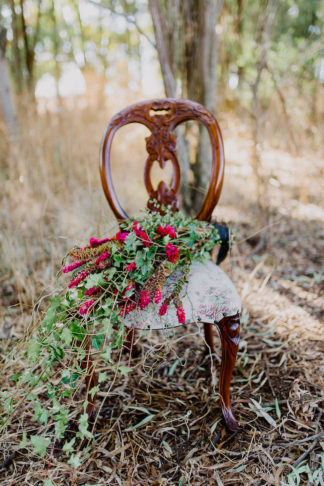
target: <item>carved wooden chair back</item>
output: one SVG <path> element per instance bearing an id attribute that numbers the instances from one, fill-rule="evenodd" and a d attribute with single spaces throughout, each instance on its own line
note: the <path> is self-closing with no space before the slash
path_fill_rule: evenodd
<path id="1" fill-rule="evenodd" d="M 193 101 L 178 99 L 166 98 L 146 101 L 129 106 L 115 115 L 109 123 L 103 136 L 100 155 L 100 171 L 103 188 L 109 204 L 118 220 L 128 219 L 128 216 L 120 204 L 113 185 L 111 170 L 111 148 L 114 136 L 118 129 L 130 123 L 139 123 L 144 125 L 150 130 L 151 134 L 146 140 L 147 157 L 144 170 L 144 181 L 150 200 L 155 199 L 160 203 L 171 205 L 174 210 L 178 209 L 179 203 L 178 192 L 180 184 L 180 167 L 176 153 L 176 135 L 173 130 L 181 123 L 190 120 L 195 120 L 202 123 L 207 129 L 210 139 L 212 151 L 212 162 L 210 182 L 203 204 L 197 216 L 198 219 L 209 221 L 221 192 L 224 170 L 224 152 L 221 132 L 215 117 L 203 106 Z M 173 165 L 173 175 L 171 187 L 167 186 L 164 181 L 159 182 L 156 191 L 153 187 L 151 180 L 151 169 L 156 160 L 163 170 L 168 159 Z"/>

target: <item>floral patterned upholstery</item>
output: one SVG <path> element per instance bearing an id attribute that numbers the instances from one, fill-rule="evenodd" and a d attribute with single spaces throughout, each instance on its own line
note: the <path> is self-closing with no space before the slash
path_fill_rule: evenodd
<path id="1" fill-rule="evenodd" d="M 195 262 L 191 265 L 188 277 L 188 283 L 184 286 L 180 295 L 186 318 L 184 324 L 179 324 L 174 304 L 171 303 L 166 314 L 162 317 L 157 313 L 160 306 L 153 303 L 143 310 L 139 309 L 129 313 L 124 319 L 124 322 L 127 327 L 134 327 L 140 329 L 162 329 L 169 328 L 196 322 L 217 323 L 224 317 L 237 314 L 241 309 L 241 304 L 240 299 L 234 286 L 227 274 L 211 261 L 206 264 Z M 162 301 L 171 294 L 174 287 L 174 282 L 180 274 L 176 272 L 167 278 L 164 284 L 162 292 Z"/>

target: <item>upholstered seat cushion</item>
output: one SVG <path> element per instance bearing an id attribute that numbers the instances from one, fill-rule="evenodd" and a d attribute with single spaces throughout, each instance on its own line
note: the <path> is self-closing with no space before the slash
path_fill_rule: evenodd
<path id="1" fill-rule="evenodd" d="M 241 309 L 241 304 L 240 299 L 234 286 L 229 277 L 213 262 L 210 261 L 205 264 L 195 262 L 191 265 L 188 277 L 188 283 L 183 287 L 180 296 L 186 317 L 185 324 L 196 322 L 201 322 L 212 323 L 219 322 L 223 317 L 237 314 Z M 133 327 L 141 329 L 164 329 L 178 326 L 184 324 L 179 324 L 174 304 L 171 303 L 166 314 L 162 317 L 158 313 L 161 304 L 157 305 L 153 303 L 144 309 L 131 312 L 124 318 L 124 322 L 127 327 Z M 167 279 L 164 284 L 162 292 L 162 301 L 171 294 L 173 287 L 178 275 L 172 274 Z"/>

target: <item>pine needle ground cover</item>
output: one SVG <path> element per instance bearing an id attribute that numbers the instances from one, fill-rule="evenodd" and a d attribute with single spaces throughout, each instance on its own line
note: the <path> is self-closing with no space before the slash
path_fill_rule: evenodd
<path id="1" fill-rule="evenodd" d="M 40 435 L 46 428 L 34 420 L 34 409 L 24 402 L 24 425 L 19 417 L 1 437 L 1 485 L 127 485 L 294 485 L 321 484 L 323 473 L 323 284 L 322 256 L 323 250 L 322 160 L 318 154 L 295 158 L 283 151 L 265 148 L 263 154 L 265 176 L 270 180 L 276 175 L 274 183 L 269 183 L 270 217 L 266 222 L 255 206 L 253 182 L 247 169 L 249 164 L 249 148 L 246 134 L 240 138 L 239 124 L 233 127 L 233 138 L 225 125 L 224 136 L 227 149 L 227 174 L 217 216 L 235 225 L 238 236 L 229 259 L 223 265 L 237 287 L 243 301 L 241 344 L 232 382 L 232 402 L 243 432 L 235 436 L 227 432 L 222 421 L 217 394 L 220 348 L 209 358 L 203 358 L 204 346 L 203 333 L 199 326 L 175 329 L 171 337 L 158 330 L 139 338 L 136 343 L 138 354 L 130 364 L 127 353 L 117 353 L 120 366 L 132 367 L 132 372 L 120 376 L 103 365 L 99 372 L 106 373 L 105 384 L 98 393 L 98 402 L 104 402 L 95 422 L 87 429 L 95 436 L 96 448 L 89 452 L 87 438 L 73 464 L 69 464 L 62 443 L 57 443 L 40 457 L 45 444 L 24 445 L 23 428 L 27 437 Z M 73 124 L 74 116 L 57 125 L 49 120 L 53 146 L 38 141 L 40 130 L 31 133 L 28 154 L 35 167 L 33 174 L 24 166 L 12 164 L 13 178 L 6 182 L 1 205 L 3 224 L 1 294 L 2 312 L 1 343 L 2 389 L 14 386 L 10 377 L 27 367 L 29 361 L 22 356 L 4 367 L 4 362 L 11 348 L 20 340 L 24 343 L 39 324 L 58 284 L 47 285 L 60 268 L 58 262 L 80 234 L 111 234 L 107 229 L 107 211 L 97 179 L 97 166 L 88 162 L 97 150 L 96 137 L 102 120 L 88 130 L 89 138 L 80 135 L 80 127 Z M 85 390 L 80 388 L 67 417 L 68 429 L 67 441 L 72 442 L 79 427 L 78 412 L 83 406 Z M 131 139 L 121 156 L 126 164 L 130 150 L 135 153 L 136 141 Z M 89 111 L 77 119 L 88 127 Z M 267 230 L 266 244 L 260 245 L 262 230 Z M 130 200 L 135 188 L 132 184 L 125 196 Z M 78 450 L 81 440 L 77 439 L 69 448 Z M 17 181 L 22 174 L 24 178 L 17 192 Z M 68 175 L 62 183 L 61 169 Z M 72 144 L 64 133 L 79 143 Z M 77 168 L 77 175 L 72 174 L 72 167 Z M 71 146 L 80 152 L 69 152 Z M 41 207 L 48 196 L 47 207 Z M 40 295 L 44 298 L 34 307 Z M 107 388 L 113 381 L 113 392 Z M 69 235 L 68 242 L 60 235 Z"/>

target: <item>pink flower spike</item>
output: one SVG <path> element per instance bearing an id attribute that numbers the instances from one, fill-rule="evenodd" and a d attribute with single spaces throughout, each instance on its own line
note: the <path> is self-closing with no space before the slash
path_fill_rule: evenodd
<path id="1" fill-rule="evenodd" d="M 81 266 L 84 263 L 81 261 L 76 261 L 71 264 L 67 266 L 65 266 L 62 270 L 63 273 L 67 273 L 72 271 L 77 268 Z"/>
<path id="2" fill-rule="evenodd" d="M 88 272 L 84 271 L 83 271 L 77 275 L 68 285 L 69 288 L 72 288 L 76 286 L 88 276 Z"/>
<path id="3" fill-rule="evenodd" d="M 95 247 L 99 246 L 104 243 L 110 241 L 110 238 L 101 239 L 101 240 L 91 237 L 89 241 L 90 247 Z"/>
<path id="4" fill-rule="evenodd" d="M 83 315 L 87 314 L 90 311 L 94 304 L 94 299 L 89 299 L 91 300 L 86 301 L 80 306 L 79 311 L 80 314 Z"/>
<path id="5" fill-rule="evenodd" d="M 183 308 L 184 307 L 178 307 L 176 313 L 177 313 L 178 321 L 180 324 L 184 324 L 185 322 L 185 312 Z"/>
<path id="6" fill-rule="evenodd" d="M 126 266 L 126 271 L 128 272 L 133 271 L 136 267 L 136 262 L 132 262 Z"/>
<path id="7" fill-rule="evenodd" d="M 154 298 L 154 302 L 155 304 L 159 304 L 161 301 L 162 297 L 162 293 L 160 289 L 158 289 L 155 293 Z"/>
<path id="8" fill-rule="evenodd" d="M 105 251 L 96 259 L 95 264 L 98 265 L 100 265 L 98 264 L 105 261 L 109 258 L 110 254 L 109 251 Z"/>
<path id="9" fill-rule="evenodd" d="M 129 233 L 127 232 L 120 232 L 120 231 L 116 233 L 116 239 L 121 242 L 124 242 L 126 239 Z"/>
<path id="10" fill-rule="evenodd" d="M 140 295 L 139 307 L 142 309 L 146 308 L 150 303 L 150 296 L 148 291 L 146 290 L 144 291 L 142 291 Z"/>
<path id="11" fill-rule="evenodd" d="M 85 295 L 90 296 L 94 294 L 99 292 L 102 289 L 99 287 L 92 287 L 88 289 L 87 289 L 85 293 Z"/>
<path id="12" fill-rule="evenodd" d="M 163 303 L 160 308 L 159 310 L 159 314 L 160 316 L 164 316 L 166 314 L 168 307 L 165 303 Z"/>
<path id="13" fill-rule="evenodd" d="M 161 225 L 157 228 L 156 232 L 162 236 L 166 236 L 169 232 L 169 228 L 168 230 L 169 225 L 166 225 L 164 229 Z"/>

